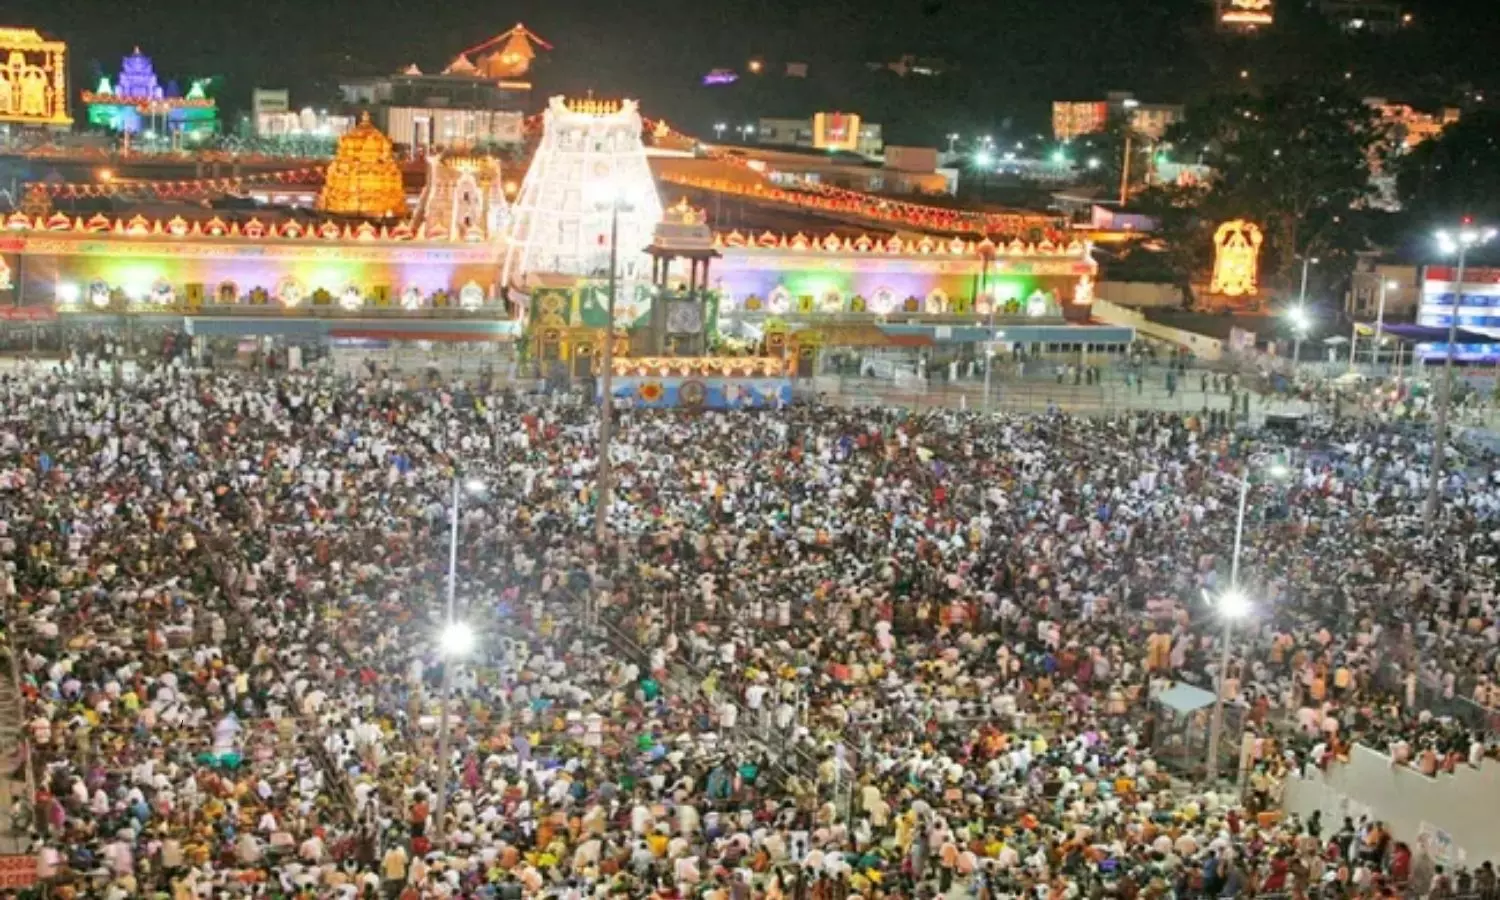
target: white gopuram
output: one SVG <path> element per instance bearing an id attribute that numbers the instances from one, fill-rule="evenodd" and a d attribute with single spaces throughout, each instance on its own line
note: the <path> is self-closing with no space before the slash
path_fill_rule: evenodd
<path id="1" fill-rule="evenodd" d="M 535 276 L 550 274 L 603 278 L 608 276 L 613 207 L 618 207 L 619 297 L 631 296 L 635 284 L 649 282 L 652 261 L 644 251 L 651 241 L 664 212 L 649 167 L 641 134 L 643 125 L 636 102 L 569 101 L 552 96 L 544 114 L 542 138 L 511 211 L 505 230 L 506 245 L 501 284 L 525 287 Z"/>

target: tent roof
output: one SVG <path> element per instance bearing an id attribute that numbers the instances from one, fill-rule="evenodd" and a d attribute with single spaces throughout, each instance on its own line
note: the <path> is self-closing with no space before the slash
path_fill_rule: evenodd
<path id="1" fill-rule="evenodd" d="M 1214 694 L 1210 691 L 1177 682 L 1171 687 L 1158 694 L 1156 699 L 1165 706 L 1177 712 L 1192 712 L 1214 704 Z"/>

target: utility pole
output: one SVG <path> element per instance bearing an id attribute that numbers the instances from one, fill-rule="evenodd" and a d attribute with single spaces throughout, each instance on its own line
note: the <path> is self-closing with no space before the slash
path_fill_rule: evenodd
<path id="1" fill-rule="evenodd" d="M 1458 253 L 1454 289 L 1454 295 L 1448 331 L 1442 391 L 1440 395 L 1434 430 L 1434 443 L 1424 517 L 1425 524 L 1431 525 L 1436 519 L 1439 505 L 1442 468 L 1445 454 L 1453 384 L 1453 370 L 1456 353 L 1456 334 L 1463 294 L 1467 253 L 1470 248 L 1487 242 L 1495 237 L 1496 229 L 1476 230 L 1466 225 L 1456 236 L 1440 231 L 1437 237 L 1446 251 Z"/>
<path id="2" fill-rule="evenodd" d="M 620 202 L 618 198 L 611 198 L 610 257 L 608 279 L 607 319 L 602 357 L 601 386 L 601 412 L 598 454 L 595 536 L 602 565 L 608 529 L 607 514 L 610 501 L 610 451 L 613 402 L 612 391 L 612 372 L 618 262 L 618 230 Z"/>

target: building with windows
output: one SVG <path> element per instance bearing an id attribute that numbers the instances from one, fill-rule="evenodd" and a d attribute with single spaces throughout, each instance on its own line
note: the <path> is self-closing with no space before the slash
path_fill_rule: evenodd
<path id="1" fill-rule="evenodd" d="M 831 112 L 820 112 L 807 119 L 783 118 L 764 118 L 759 120 L 755 133 L 757 142 L 764 145 L 850 152 L 869 157 L 879 156 L 883 149 L 882 126 L 878 123 L 864 122 L 858 114 Z"/>
<path id="2" fill-rule="evenodd" d="M 1053 133 L 1056 140 L 1071 140 L 1081 136 L 1103 132 L 1108 128 L 1111 120 L 1128 120 L 1134 132 L 1155 139 L 1160 139 L 1170 126 L 1185 119 L 1185 108 L 1178 104 L 1142 103 L 1127 92 L 1110 92 L 1104 101 L 1057 101 L 1053 103 Z"/>
<path id="3" fill-rule="evenodd" d="M 519 144 L 523 139 L 524 115 L 530 103 L 532 83 L 527 78 L 538 48 L 547 49 L 551 47 L 520 24 L 512 29 L 459 55 L 438 74 L 426 74 L 414 64 L 393 75 L 344 79 L 339 86 L 344 103 L 368 110 L 375 124 L 397 144 L 415 150 L 471 150 L 493 146 Z"/>

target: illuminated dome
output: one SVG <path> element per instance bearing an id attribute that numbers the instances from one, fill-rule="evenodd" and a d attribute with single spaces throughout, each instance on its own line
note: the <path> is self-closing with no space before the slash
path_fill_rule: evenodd
<path id="1" fill-rule="evenodd" d="M 316 205 L 318 210 L 336 214 L 369 217 L 390 217 L 405 216 L 406 202 L 401 171 L 395 160 L 391 141 L 371 123 L 367 114 L 363 114 L 358 125 L 340 138 L 335 158 L 328 168 L 325 183 Z"/>

